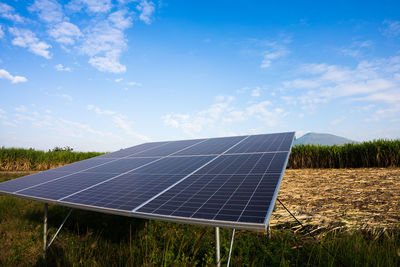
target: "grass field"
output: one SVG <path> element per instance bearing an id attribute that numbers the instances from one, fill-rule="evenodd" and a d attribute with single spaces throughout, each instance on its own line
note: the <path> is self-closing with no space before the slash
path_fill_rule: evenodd
<path id="1" fill-rule="evenodd" d="M 386 169 L 328 170 L 288 170 L 285 175 L 280 193 L 278 197 L 313 231 L 319 241 L 332 252 L 333 258 L 314 240 L 296 226 L 291 218 L 282 213 L 278 205 L 273 220 L 272 234 L 270 238 L 264 233 L 259 232 L 237 231 L 232 258 L 232 266 L 338 266 L 342 263 L 346 266 L 400 266 L 400 226 L 398 220 L 400 211 L 399 206 L 399 169 Z M 48 252 L 47 263 L 42 256 L 43 204 L 36 202 L 4 196 L 0 196 L 0 266 L 73 266 L 77 265 L 90 266 L 213 266 L 214 258 L 214 228 L 135 219 L 84 211 L 74 210 L 71 216 Z M 361 224 L 350 223 L 360 218 L 349 219 L 345 212 L 346 208 L 355 211 L 359 201 L 365 201 L 368 208 L 362 215 L 362 219 L 374 219 L 379 214 L 379 223 L 365 227 Z M 67 208 L 49 205 L 49 238 L 53 235 L 68 212 Z M 221 229 L 221 249 L 223 265 L 227 259 L 231 230 Z M 0 182 L 28 174 L 19 172 L 1 172 Z M 380 183 L 385 184 L 385 190 L 398 195 L 379 197 L 382 193 L 375 189 Z M 343 219 L 330 216 L 329 208 L 344 212 Z M 384 207 L 394 206 L 394 212 L 388 215 L 387 210 L 373 207 L 374 202 Z M 343 191 L 329 185 L 335 180 L 343 182 Z M 324 203 L 317 196 L 328 194 Z M 372 189 L 364 193 L 357 191 L 366 187 Z M 327 224 L 319 220 L 326 214 Z M 365 179 L 369 177 L 374 178 L 370 184 Z"/>

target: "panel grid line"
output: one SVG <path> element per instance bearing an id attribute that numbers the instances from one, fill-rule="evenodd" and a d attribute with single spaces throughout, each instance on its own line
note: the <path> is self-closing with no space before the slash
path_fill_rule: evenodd
<path id="1" fill-rule="evenodd" d="M 268 210 L 267 213 L 266 217 L 264 221 L 264 224 L 265 226 L 270 217 L 272 212 L 273 207 L 275 204 L 275 203 L 280 186 L 281 182 L 282 182 L 283 176 L 285 169 L 283 167 L 280 176 L 280 178 L 276 187 L 275 190 L 272 200 L 272 201 Z M 284 165 L 284 167 L 286 167 L 287 163 L 289 159 L 289 155 L 290 155 L 288 152 Z M 289 150 L 290 152 L 293 145 L 294 140 L 293 138 L 290 146 L 290 150 Z"/>
<path id="2" fill-rule="evenodd" d="M 253 191 L 252 194 L 249 199 L 238 218 L 237 222 L 238 221 L 240 220 L 244 212 L 248 206 L 254 195 L 258 188 L 260 184 L 263 180 L 268 170 L 272 163 L 274 158 L 275 158 L 276 154 L 274 154 L 273 158 L 272 158 L 270 163 L 268 167 L 265 171 L 258 183 L 256 187 Z M 282 138 L 280 145 L 281 146 L 284 140 L 284 138 Z"/>
<path id="3" fill-rule="evenodd" d="M 214 195 L 230 180 L 228 178 L 224 183 L 224 184 L 220 186 L 218 190 L 215 191 L 208 199 L 208 200 L 203 203 L 201 207 L 196 210 L 191 217 L 199 211 Z M 225 202 L 223 206 L 231 199 L 232 195 L 233 195 L 248 176 L 247 174 L 246 176 L 242 181 L 236 188 L 234 192 L 230 195 L 229 199 L 226 201 Z M 261 159 L 263 157 L 260 157 L 257 161 L 257 163 L 255 164 L 254 165 L 252 169 L 256 166 L 256 165 Z M 222 206 L 217 213 L 213 218 L 214 219 L 220 212 L 222 208 Z M 244 163 L 244 162 L 240 165 L 242 166 Z M 271 161 L 272 163 L 272 160 Z"/>
<path id="4" fill-rule="evenodd" d="M 160 158 L 138 167 L 120 174 L 116 176 L 110 178 L 106 180 L 78 191 L 74 193 L 59 199 L 58 200 L 58 201 L 62 201 L 62 200 L 77 194 L 89 189 L 107 182 L 112 180 L 121 176 L 129 173 L 136 170 L 149 165 L 162 159 L 166 158 L 168 156 L 163 156 L 165 157 L 160 157 Z M 208 139 L 206 139 L 197 143 L 190 145 L 193 146 L 199 143 L 206 141 Z M 183 150 L 187 148 L 187 147 L 184 148 L 180 150 Z M 189 145 L 188 147 L 190 147 Z M 179 152 L 178 150 L 177 152 Z M 175 151 L 174 153 L 176 153 Z"/>
<path id="5" fill-rule="evenodd" d="M 142 151 L 119 158 L 117 158 L 114 160 L 108 161 L 104 163 L 97 165 L 93 166 L 89 168 L 74 172 L 68 174 L 64 176 L 58 177 L 58 178 L 47 181 L 31 186 L 15 191 L 14 193 L 18 193 L 21 191 L 23 191 L 29 189 L 45 184 L 56 181 L 69 176 L 87 171 L 88 170 L 98 167 L 114 162 L 115 162 L 121 159 L 127 158 L 132 155 L 150 150 L 167 144 L 171 142 L 167 142 L 167 143 L 154 147 L 146 149 Z M 103 161 L 103 159 L 106 160 L 111 158 L 101 158 Z M 93 159 L 89 159 L 87 160 L 91 160 Z M 52 170 L 50 171 L 54 171 L 56 170 Z"/>
<path id="6" fill-rule="evenodd" d="M 178 210 L 183 206 L 189 201 L 193 199 L 197 194 L 197 193 L 201 191 L 209 185 L 215 179 L 211 179 L 209 182 L 204 185 L 199 189 L 189 198 L 184 202 L 177 208 L 170 214 L 172 214 Z M 201 178 L 209 174 L 206 174 L 208 173 L 199 175 L 198 174 L 199 178 L 194 181 L 190 184 L 188 185 L 178 193 L 175 195 L 178 195 L 191 186 Z M 155 210 L 154 209 L 153 213 L 155 212 L 163 206 L 166 204 L 163 204 Z M 193 214 L 197 212 L 196 210 Z M 220 174 L 223 175 L 227 175 L 225 174 Z M 243 165 L 245 162 L 242 163 L 242 164 Z M 224 167 L 227 168 L 228 166 Z M 226 183 L 228 181 L 227 179 Z M 201 208 L 200 206 L 199 210 Z M 173 199 L 172 197 L 171 199 Z M 232 175 L 231 176 L 232 178 Z"/>
<path id="7" fill-rule="evenodd" d="M 159 196 L 166 192 L 189 177 L 196 172 L 209 164 L 221 156 L 226 152 L 233 148 L 248 138 L 250 136 L 247 136 L 245 137 L 237 143 L 230 147 L 222 153 L 216 157 L 212 159 L 206 163 L 202 166 L 195 170 L 191 173 L 187 175 L 177 182 L 164 190 L 158 194 L 146 201 L 134 209 L 133 208 L 132 212 L 136 212 L 139 209 L 144 206 L 148 203 L 155 199 Z"/>
<path id="8" fill-rule="evenodd" d="M 294 132 L 197 139 L 145 143 L 93 158 L 35 174 L 30 175 L 0 184 L 0 195 L 2 194 L 64 206 L 140 218 L 251 230 L 264 230 L 269 222 L 293 144 Z"/>

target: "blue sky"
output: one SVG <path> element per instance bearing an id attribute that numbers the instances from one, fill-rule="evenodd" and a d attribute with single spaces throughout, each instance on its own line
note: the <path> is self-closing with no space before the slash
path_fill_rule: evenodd
<path id="1" fill-rule="evenodd" d="M 51 0 L 15 1 L 0 1 L 0 145 L 7 147 L 31 147 L 39 149 L 48 149 L 58 146 L 69 146 L 80 151 L 111 151 L 149 141 L 169 140 L 290 131 L 296 131 L 298 136 L 310 131 L 337 134 L 357 141 L 400 137 L 400 5 L 398 1 L 300 1 L 272 3 L 268 1 L 140 1 L 82 0 L 60 1 Z"/>

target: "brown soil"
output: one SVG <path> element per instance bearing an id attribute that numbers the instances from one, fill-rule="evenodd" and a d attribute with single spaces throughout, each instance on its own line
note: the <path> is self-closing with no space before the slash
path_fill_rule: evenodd
<path id="1" fill-rule="evenodd" d="M 286 170 L 278 196 L 285 206 L 304 224 L 308 224 L 318 228 L 339 228 L 345 226 L 351 228 L 355 227 L 360 228 L 374 229 L 391 228 L 400 224 L 400 168 L 362 168 L 360 169 L 292 169 Z M 276 208 L 271 217 L 271 226 L 295 221 L 277 201 Z"/>

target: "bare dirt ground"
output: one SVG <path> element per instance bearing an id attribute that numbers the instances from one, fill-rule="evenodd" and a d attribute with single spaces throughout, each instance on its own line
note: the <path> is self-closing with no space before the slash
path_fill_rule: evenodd
<path id="1" fill-rule="evenodd" d="M 289 169 L 285 171 L 278 197 L 289 210 L 304 224 L 310 224 L 317 228 L 325 228 L 336 229 L 345 226 L 349 228 L 378 229 L 390 228 L 400 225 L 400 168 L 364 168 L 360 169 Z M 271 218 L 271 226 L 295 221 L 277 201 L 276 209 Z"/>

